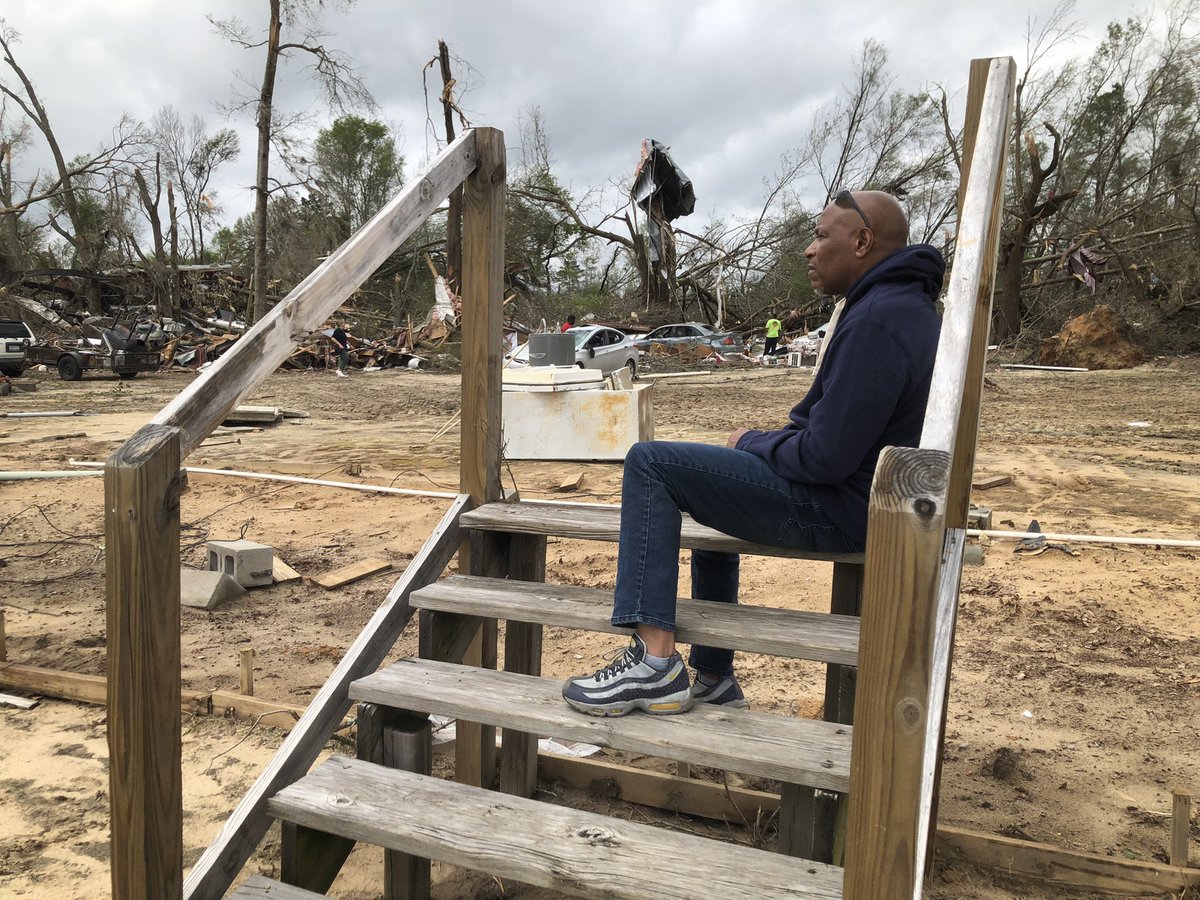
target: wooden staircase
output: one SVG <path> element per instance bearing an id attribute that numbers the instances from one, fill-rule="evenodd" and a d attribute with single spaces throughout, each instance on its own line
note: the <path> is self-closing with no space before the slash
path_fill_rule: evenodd
<path id="1" fill-rule="evenodd" d="M 825 722 L 702 706 L 682 716 L 598 719 L 573 711 L 560 699 L 560 682 L 540 678 L 542 629 L 547 625 L 608 632 L 609 593 L 544 583 L 547 537 L 617 541 L 620 515 L 616 507 L 499 501 L 502 457 L 499 357 L 503 277 L 504 144 L 499 131 L 477 128 L 461 136 L 414 182 L 252 329 L 206 374 L 117 451 L 105 466 L 113 895 L 132 900 L 215 900 L 228 892 L 275 817 L 282 823 L 281 881 L 249 878 L 232 897 L 306 898 L 327 890 L 356 841 L 385 848 L 384 895 L 391 899 L 429 896 L 429 860 L 441 860 L 583 897 L 768 897 L 903 900 L 920 896 L 936 814 L 938 770 L 989 317 L 1014 70 L 1012 60 L 977 60 L 972 69 L 958 240 L 925 425 L 919 448 L 884 448 L 873 483 L 866 554 L 812 555 L 750 545 L 684 520 L 682 546 L 820 559 L 833 565 L 831 612 L 826 615 L 684 600 L 679 604 L 678 639 L 827 664 Z M 460 183 L 464 186 L 462 492 L 182 885 L 178 617 L 179 463 L 287 354 L 300 335 L 318 326 Z M 779 780 L 780 835 L 775 853 L 532 801 L 538 769 L 537 737 L 544 734 Z M 456 782 L 432 778 L 430 714 L 457 718 Z M 357 759 L 334 758 L 308 771 L 354 701 L 358 703 Z M 420 656 L 379 669 L 409 621 L 419 614 Z M 500 619 L 505 620 L 505 672 L 495 672 Z M 455 553 L 460 574 L 438 581 Z M 844 846 L 844 868 L 829 864 Z M 495 728 L 504 733 L 498 766 Z"/>
<path id="2" fill-rule="evenodd" d="M 385 758 L 383 762 L 420 771 L 401 771 L 361 760 L 332 759 L 270 800 L 269 814 L 308 833 L 284 838 L 284 871 L 310 874 L 303 888 L 326 890 L 336 869 L 308 866 L 288 858 L 321 843 L 314 833 L 379 844 L 390 851 L 386 871 L 418 869 L 401 891 L 390 878 L 385 897 L 428 896 L 428 859 L 469 867 L 578 896 L 629 897 L 727 898 L 740 891 L 755 897 L 842 897 L 840 867 L 572 810 L 429 776 L 430 732 L 424 716 L 437 715 L 504 728 L 504 737 L 530 735 L 588 742 L 626 751 L 843 793 L 849 789 L 852 728 L 847 725 L 700 704 L 682 716 L 597 718 L 574 711 L 561 699 L 562 680 L 411 657 L 351 683 L 349 697 L 403 720 L 383 742 L 417 744 L 404 758 Z M 682 599 L 678 608 L 678 639 L 798 659 L 853 665 L 857 659 L 858 619 L 851 617 Z M 507 620 L 509 629 L 519 622 L 618 633 L 608 622 L 612 592 L 491 577 L 452 575 L 410 594 L 413 608 L 455 616 Z M 542 503 L 488 504 L 460 517 L 464 528 L 493 533 L 613 540 L 620 508 Z M 691 547 L 729 546 L 731 538 L 690 523 L 684 530 Z M 796 557 L 804 554 L 737 543 L 739 551 Z M 861 556 L 845 555 L 838 564 L 861 566 Z M 532 787 L 534 771 L 515 782 Z M 438 627 L 428 616 L 422 627 Z"/>

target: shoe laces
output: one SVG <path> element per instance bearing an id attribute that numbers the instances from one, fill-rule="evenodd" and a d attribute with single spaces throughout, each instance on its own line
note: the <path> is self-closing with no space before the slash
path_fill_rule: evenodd
<path id="1" fill-rule="evenodd" d="M 598 683 L 606 681 L 625 671 L 637 663 L 634 657 L 633 646 L 618 648 L 605 654 L 605 658 L 614 660 L 609 665 L 596 672 L 593 676 Z"/>

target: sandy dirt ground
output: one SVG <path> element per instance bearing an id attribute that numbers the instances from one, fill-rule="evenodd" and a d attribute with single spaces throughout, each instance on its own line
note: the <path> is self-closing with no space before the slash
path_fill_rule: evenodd
<path id="1" fill-rule="evenodd" d="M 1165 861 L 1172 788 L 1200 794 L 1200 674 L 1200 560 L 1194 550 L 1084 544 L 1027 557 L 1001 539 L 983 545 L 983 563 L 965 568 L 940 806 L 940 822 L 1127 858 Z M 973 502 L 993 508 L 994 528 L 1024 528 L 1035 517 L 1045 532 L 1194 539 L 1200 531 L 1200 360 L 1175 358 L 1120 372 L 1061 373 L 989 369 L 976 474 L 1013 476 L 1011 484 L 976 493 Z M 237 690 L 239 650 L 254 647 L 256 695 L 297 706 L 308 703 L 449 502 L 193 474 L 182 504 L 184 564 L 201 567 L 205 540 L 244 537 L 272 545 L 289 565 L 308 577 L 369 557 L 389 559 L 395 570 L 331 592 L 306 580 L 265 588 L 213 611 L 183 610 L 183 684 L 187 688 Z M 458 429 L 434 439 L 459 407 L 458 375 L 393 370 L 337 379 L 326 373 L 279 373 L 248 402 L 304 410 L 311 415 L 260 431 L 213 437 L 187 463 L 440 491 L 456 490 Z M 0 707 L 0 896 L 68 900 L 108 895 L 107 753 L 104 708 L 47 699 L 30 711 Z M 9 661 L 95 675 L 104 673 L 105 614 L 101 478 L 0 483 L 0 568 Z M 66 469 L 70 458 L 102 460 L 192 378 L 178 373 L 68 384 L 39 375 L 37 391 L 0 398 L 0 411 L 78 411 L 78 417 L 0 419 L 0 470 Z M 260 723 L 210 717 L 184 717 L 185 863 L 192 864 L 281 741 L 283 732 Z M 737 425 L 776 427 L 812 377 L 799 369 L 745 369 L 657 383 L 657 437 L 719 442 Z M 787 715 L 817 715 L 824 681 L 817 665 L 743 655 L 738 671 L 753 706 Z M 827 611 L 830 567 L 758 557 L 743 563 L 743 602 Z M 525 496 L 616 502 L 621 475 L 617 464 L 513 462 L 508 477 Z M 927 893 L 934 898 L 1081 897 L 963 866 L 940 863 Z M 549 546 L 548 581 L 611 587 L 615 569 L 615 547 L 555 540 Z M 544 671 L 559 677 L 592 668 L 614 639 L 548 628 Z M 543 897 L 548 893 L 438 866 L 438 897 Z M 379 854 L 365 849 L 331 893 L 354 900 L 379 896 Z M 614 814 L 704 833 L 707 825 L 635 807 L 607 804 L 547 785 L 557 796 Z M 273 830 L 247 870 L 276 874 L 279 838 Z M 770 841 L 771 822 L 752 830 L 719 828 L 743 841 Z M 566 476 L 582 471 L 585 480 L 572 496 L 551 493 Z M 415 653 L 415 625 L 396 647 L 396 655 Z M 351 752 L 335 740 L 327 751 Z"/>

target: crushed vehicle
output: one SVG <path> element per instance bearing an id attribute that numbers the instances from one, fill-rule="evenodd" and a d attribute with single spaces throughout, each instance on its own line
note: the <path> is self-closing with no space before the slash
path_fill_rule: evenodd
<path id="1" fill-rule="evenodd" d="M 7 319 L 0 319 L 0 374 L 11 377 L 20 376 L 25 368 L 27 348 L 36 340 L 28 325 L 19 320 Z"/>
<path id="2" fill-rule="evenodd" d="M 634 346 L 643 351 L 648 351 L 653 344 L 660 344 L 669 347 L 687 347 L 706 346 L 723 354 L 744 352 L 744 340 L 738 332 L 715 332 L 709 325 L 693 322 L 666 325 L 660 326 L 634 341 Z"/>
<path id="3" fill-rule="evenodd" d="M 56 369 L 61 380 L 76 381 L 88 370 L 107 370 L 115 373 L 123 379 L 132 379 L 139 373 L 158 369 L 161 361 L 161 350 L 166 338 L 162 328 L 152 321 L 135 322 L 132 326 L 123 326 L 109 318 L 91 318 L 80 324 L 80 338 L 73 344 L 63 340 L 30 345 L 26 351 L 28 365 L 44 364 Z"/>
<path id="4" fill-rule="evenodd" d="M 580 368 L 598 370 L 606 375 L 623 367 L 628 369 L 631 374 L 637 375 L 639 354 L 631 337 L 615 329 L 604 326 L 581 326 L 568 329 L 565 333 L 574 337 L 575 365 Z M 529 365 L 529 344 L 525 343 L 504 357 L 506 365 L 516 367 Z"/>

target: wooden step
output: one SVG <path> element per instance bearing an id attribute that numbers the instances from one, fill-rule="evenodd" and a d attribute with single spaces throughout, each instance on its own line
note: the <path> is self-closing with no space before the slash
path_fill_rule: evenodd
<path id="1" fill-rule="evenodd" d="M 845 665 L 857 665 L 860 620 L 856 617 L 683 599 L 677 602 L 676 636 L 679 641 Z M 629 630 L 610 625 L 613 592 L 590 588 L 458 575 L 445 578 L 414 592 L 409 601 L 418 608 L 626 635 Z"/>
<path id="2" fill-rule="evenodd" d="M 509 532 L 611 542 L 618 542 L 620 530 L 620 506 L 558 503 L 542 501 L 489 502 L 461 516 L 462 527 L 479 530 Z M 774 556 L 859 564 L 865 563 L 865 553 L 833 553 L 797 550 L 755 544 L 734 538 L 698 523 L 685 514 L 681 525 L 681 546 L 686 549 L 704 549 L 728 551 L 754 555 Z"/>
<path id="3" fill-rule="evenodd" d="M 835 900 L 841 897 L 842 870 L 831 866 L 503 794 L 335 756 L 269 801 L 269 814 L 298 825 L 449 864 L 483 871 L 508 879 L 554 889 L 566 895 L 614 898 L 672 898 L 676 900 L 728 900 L 737 897 Z"/>
<path id="4" fill-rule="evenodd" d="M 588 742 L 630 751 L 840 792 L 848 791 L 852 728 L 846 725 L 701 704 L 682 715 L 652 716 L 638 712 L 617 718 L 597 718 L 572 709 L 562 698 L 560 680 L 417 659 L 405 659 L 351 684 L 349 694 L 353 700 L 478 722 L 522 732 Z"/>
<path id="5" fill-rule="evenodd" d="M 327 895 L 316 893 L 270 879 L 260 875 L 253 875 L 234 890 L 229 896 L 229 900 L 326 900 Z"/>

